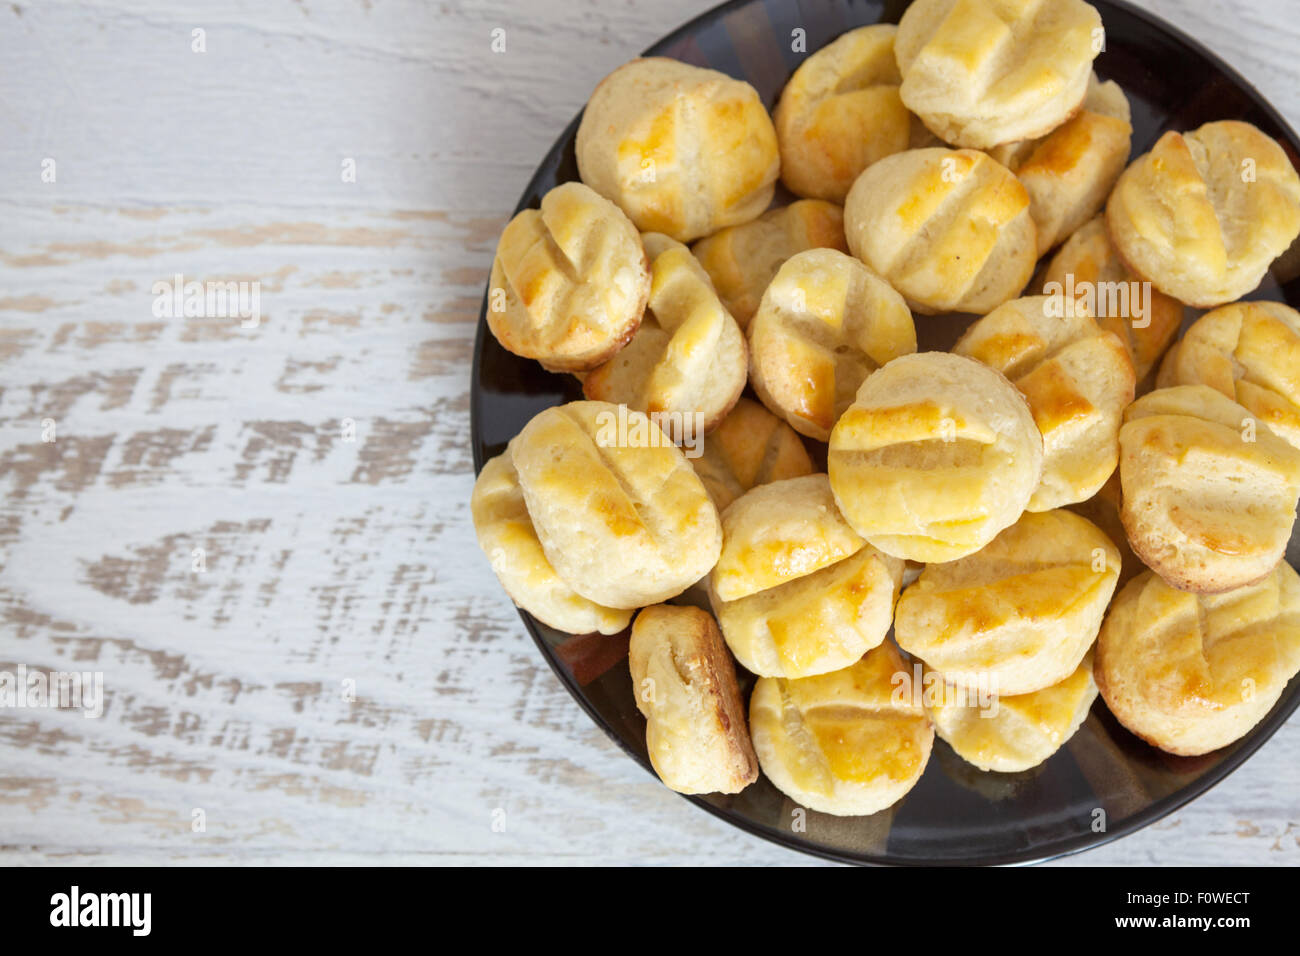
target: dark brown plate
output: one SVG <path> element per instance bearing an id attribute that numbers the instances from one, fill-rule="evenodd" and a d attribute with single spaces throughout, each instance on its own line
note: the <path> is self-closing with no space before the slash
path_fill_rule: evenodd
<path id="1" fill-rule="evenodd" d="M 1043 765 L 1023 774 L 986 774 L 963 762 L 939 739 L 922 780 L 897 806 L 868 818 L 839 818 L 808 811 L 805 833 L 792 830 L 794 804 L 763 778 L 740 794 L 686 798 L 737 827 L 791 848 L 846 862 L 904 864 L 1001 864 L 1040 861 L 1096 846 L 1137 830 L 1186 804 L 1234 771 L 1280 727 L 1300 703 L 1300 679 L 1296 679 L 1264 721 L 1237 743 L 1201 758 L 1174 757 L 1146 745 L 1121 727 L 1100 700 L 1069 744 Z M 1207 49 L 1151 15 L 1116 0 L 1093 0 L 1106 27 L 1106 49 L 1095 64 L 1100 77 L 1121 83 L 1133 110 L 1133 157 L 1147 151 L 1165 129 L 1188 130 L 1217 118 L 1249 121 L 1280 141 L 1296 164 L 1300 142 L 1281 116 L 1236 72 Z M 872 0 L 736 0 L 713 9 L 675 31 L 646 51 L 717 69 L 754 84 L 770 109 L 790 74 L 807 55 L 791 52 L 792 30 L 803 28 L 810 53 L 851 28 L 878 22 L 897 22 L 907 3 Z M 486 292 L 473 361 L 471 403 L 473 451 L 476 471 L 543 408 L 582 397 L 576 381 L 504 351 L 486 329 Z M 626 657 L 626 637 L 570 637 L 520 614 L 545 659 L 582 708 L 633 758 L 650 772 L 644 740 L 644 721 L 635 706 Z M 545 191 L 562 182 L 578 179 L 573 145 L 580 117 L 575 117 L 542 161 L 517 208 L 536 207 Z M 1274 299 L 1300 307 L 1300 282 L 1293 248 L 1249 298 Z M 971 317 L 917 317 L 919 349 L 949 349 Z M 1299 534 L 1287 552 L 1293 567 L 1300 558 Z M 1102 810 L 1105 829 L 1095 829 Z"/>

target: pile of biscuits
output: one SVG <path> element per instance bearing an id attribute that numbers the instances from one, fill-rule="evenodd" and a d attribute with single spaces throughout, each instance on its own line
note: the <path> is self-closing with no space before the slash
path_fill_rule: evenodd
<path id="1" fill-rule="evenodd" d="M 1239 739 L 1264 717 L 1300 668 L 1300 578 L 1284 560 L 1300 494 L 1300 313 L 1274 301 L 1243 301 L 1300 233 L 1300 179 L 1282 146 L 1254 126 L 1231 119 L 1165 135 L 1132 162 L 1126 93 L 1092 71 L 1105 40 L 1098 11 L 1084 1 L 915 0 L 898 23 L 854 29 L 805 59 L 770 114 L 751 85 L 718 72 L 663 58 L 636 59 L 608 75 L 591 95 L 576 138 L 580 182 L 563 183 L 507 224 L 493 262 L 487 324 L 503 348 L 580 379 L 586 399 L 542 411 L 480 472 L 471 505 L 480 544 L 512 600 L 545 624 L 571 634 L 631 632 L 629 663 L 650 757 L 663 782 L 677 791 L 737 793 L 762 774 L 798 804 L 834 815 L 870 815 L 897 802 L 924 773 L 936 733 L 962 758 L 986 772 L 1022 772 L 1050 758 L 1083 723 L 1098 694 L 1126 729 L 1170 754 L 1201 755 Z M 916 328 L 940 313 L 968 313 L 969 326 L 950 352 L 918 352 Z M 693 446 L 661 425 L 693 423 L 705 437 Z M 736 663 L 756 677 L 746 707 Z M 795 200 L 772 209 L 778 178 Z M 1207 310 L 1173 343 L 1191 308 Z"/>

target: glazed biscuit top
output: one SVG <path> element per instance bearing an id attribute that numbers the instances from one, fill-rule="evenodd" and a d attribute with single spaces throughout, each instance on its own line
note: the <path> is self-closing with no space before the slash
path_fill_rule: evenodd
<path id="1" fill-rule="evenodd" d="M 1172 384 L 1206 384 L 1255 412 L 1271 430 L 1300 448 L 1300 313 L 1284 304 L 1268 301 L 1251 301 L 1224 306 L 1204 315 L 1187 330 L 1171 363 Z"/>
<path id="2" fill-rule="evenodd" d="M 883 780 L 901 781 L 917 775 L 924 765 L 931 729 L 918 695 L 910 692 L 911 672 L 888 642 L 871 651 L 854 665 L 829 674 L 792 680 L 769 679 L 768 692 L 760 695 L 756 688 L 750 719 L 770 719 L 768 703 L 778 705 L 780 733 L 772 741 L 795 785 L 805 791 L 825 795 L 833 793 L 837 783 L 868 784 Z"/>
<path id="3" fill-rule="evenodd" d="M 780 168 L 775 128 L 755 88 L 726 74 L 662 57 L 636 59 L 614 71 L 594 90 L 577 133 L 576 154 L 582 182 L 619 204 L 642 232 L 661 232 L 684 243 L 755 217 L 769 205 Z"/>
<path id="4" fill-rule="evenodd" d="M 1041 136 L 1068 118 L 1083 99 L 1092 62 L 1101 50 L 1101 20 L 1096 10 L 1082 0 L 916 0 L 902 16 L 895 49 L 903 80 L 901 92 L 904 103 L 926 121 L 926 125 L 946 142 L 980 148 Z"/>
<path id="5" fill-rule="evenodd" d="M 1128 264 L 1167 293 L 1190 305 L 1209 307 L 1230 301 L 1254 289 L 1270 262 L 1287 248 L 1300 231 L 1300 179 L 1285 152 L 1275 141 L 1247 122 L 1217 120 L 1188 133 L 1166 132 L 1149 153 L 1135 160 L 1121 177 L 1108 203 L 1107 220 L 1111 235 Z"/>
<path id="6" fill-rule="evenodd" d="M 639 322 L 649 288 L 649 267 L 634 228 L 618 208 L 580 183 L 566 183 L 545 194 L 538 210 L 524 210 L 509 222 L 501 237 L 492 269 L 492 286 L 505 294 L 504 310 L 490 305 L 487 318 L 494 334 L 508 350 L 565 368 L 582 367 L 582 362 L 599 361 L 629 337 Z"/>
<path id="7" fill-rule="evenodd" d="M 853 253 L 887 278 L 915 307 L 928 311 L 967 311 L 983 314 L 1021 291 L 1031 276 L 1038 246 L 1027 191 L 1011 172 L 981 151 L 935 148 L 896 153 L 872 165 L 857 180 L 846 201 L 846 235 Z"/>
<path id="8" fill-rule="evenodd" d="M 757 487 L 735 501 L 723 514 L 723 549 L 710 578 L 714 592 L 721 600 L 732 601 L 811 573 L 850 556 L 863 547 L 864 542 L 841 517 L 832 496 L 827 475 L 819 474 L 779 481 Z"/>
<path id="9" fill-rule="evenodd" d="M 749 329 L 754 387 L 764 401 L 802 433 L 823 441 L 868 374 L 896 357 L 916 351 L 916 335 L 912 316 L 902 296 L 861 262 L 833 249 L 813 249 L 795 255 L 784 264 L 770 284 Z"/>
<path id="10" fill-rule="evenodd" d="M 1103 635 L 1104 666 L 1114 691 L 1140 694 L 1142 706 L 1165 714 L 1193 718 L 1242 704 L 1246 694 L 1274 692 L 1300 669 L 1300 577 L 1284 563 L 1260 582 L 1219 595 L 1197 595 L 1175 590 L 1150 571 L 1132 580 L 1121 595 L 1128 611 L 1122 619 L 1133 626 L 1121 633 Z"/>

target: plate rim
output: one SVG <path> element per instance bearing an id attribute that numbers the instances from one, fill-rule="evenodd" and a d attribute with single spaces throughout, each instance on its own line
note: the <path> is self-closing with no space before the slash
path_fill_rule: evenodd
<path id="1" fill-rule="evenodd" d="M 920 867 L 1025 866 L 1058 860 L 1110 844 L 1182 809 L 1221 783 L 1267 743 L 1300 706 L 1299 676 L 1293 677 L 1268 715 L 1237 743 L 1237 751 L 1191 783 L 1158 800 L 1117 827 L 1101 834 L 1083 833 L 1047 844 L 1048 850 L 1030 849 L 970 858 L 897 859 L 885 854 L 848 854 L 769 828 L 709 803 L 700 795 L 673 793 L 741 831 L 792 851 L 847 865 Z M 1249 80 L 1211 49 L 1170 22 L 1126 0 L 1097 0 L 1101 5 L 1118 8 L 1204 57 L 1235 83 L 1290 140 L 1291 147 L 1300 155 L 1300 138 L 1289 122 Z M 575 677 L 565 668 L 537 629 L 537 621 L 517 604 L 515 610 L 552 673 L 593 723 L 644 771 L 660 782 L 649 761 L 633 750 L 588 701 Z M 476 479 L 486 461 L 481 449 L 482 350 L 488 333 L 486 317 L 492 287 L 488 276 L 477 320 L 470 379 L 470 445 Z M 732 11 L 764 0 L 725 0 L 683 23 L 637 55 L 654 57 L 703 25 L 719 19 Z M 575 135 L 585 110 L 585 104 L 550 145 L 527 182 L 510 218 L 529 207 L 529 196 L 538 191 L 551 161 Z M 1099 696 L 1093 707 L 1104 704 Z"/>

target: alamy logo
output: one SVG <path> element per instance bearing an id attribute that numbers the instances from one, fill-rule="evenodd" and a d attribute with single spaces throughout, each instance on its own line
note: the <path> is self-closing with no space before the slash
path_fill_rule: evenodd
<path id="1" fill-rule="evenodd" d="M 705 415 L 701 412 L 651 412 L 648 416 L 640 413 L 630 414 L 627 406 L 619 404 L 616 411 L 602 411 L 596 415 L 597 432 L 595 438 L 598 447 L 634 448 L 680 446 L 686 458 L 699 458 L 703 453 Z"/>
<path id="2" fill-rule="evenodd" d="M 1110 317 L 1128 319 L 1134 329 L 1146 329 L 1151 323 L 1151 283 L 1144 281 L 1118 282 L 1076 282 L 1073 273 L 1067 273 L 1064 283 L 1054 281 L 1044 284 L 1044 294 L 1050 297 L 1044 304 L 1045 316 L 1059 318 L 1073 315 L 1076 302 L 1082 303 L 1086 315 L 1098 318 Z"/>
<path id="3" fill-rule="evenodd" d="M 73 885 L 69 893 L 54 894 L 51 898 L 50 925 L 57 927 L 131 927 L 134 936 L 149 936 L 151 929 L 151 893 L 81 893 L 78 886 Z"/>
<path id="4" fill-rule="evenodd" d="M 895 706 L 932 709 L 947 706 L 976 708 L 981 718 L 995 718 L 1000 710 L 996 676 L 983 672 L 979 673 L 973 685 L 961 685 L 949 684 L 935 671 L 923 671 L 921 664 L 915 663 L 911 674 L 905 671 L 895 672 L 890 679 L 893 690 L 891 698 Z"/>
<path id="5" fill-rule="evenodd" d="M 26 665 L 20 664 L 15 672 L 0 671 L 0 708 L 38 708 L 83 710 L 83 717 L 94 718 L 102 717 L 104 702 L 104 672 L 28 671 Z"/>
<path id="6" fill-rule="evenodd" d="M 161 280 L 154 283 L 151 289 L 154 298 L 152 313 L 156 318 L 238 318 L 242 328 L 256 328 L 260 322 L 260 281 L 185 281 L 183 274 L 177 273 L 171 281 Z"/>

